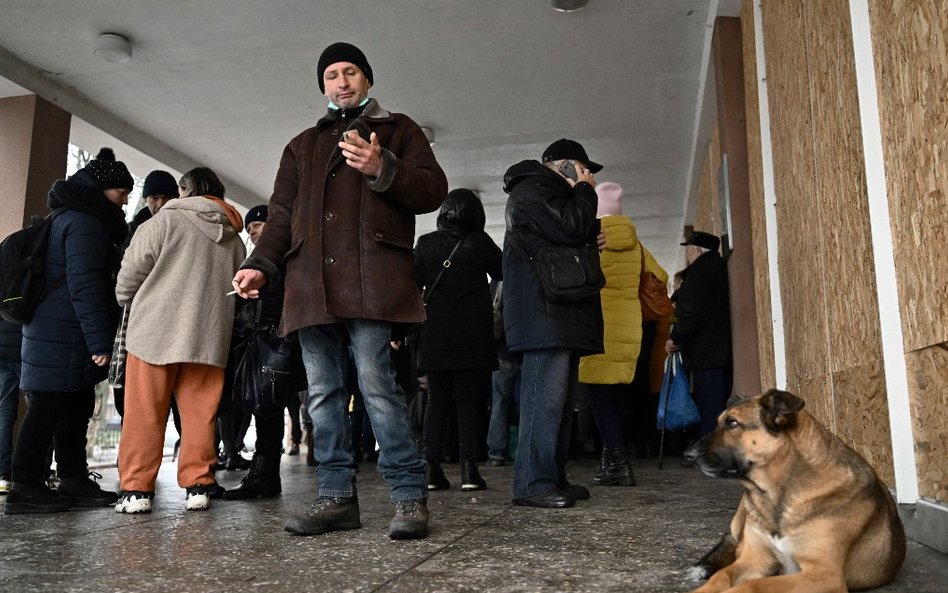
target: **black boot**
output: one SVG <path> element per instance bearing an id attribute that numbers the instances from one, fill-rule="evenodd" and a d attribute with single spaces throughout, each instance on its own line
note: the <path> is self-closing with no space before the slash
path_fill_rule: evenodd
<path id="1" fill-rule="evenodd" d="M 635 482 L 633 471 L 624 452 L 621 448 L 603 448 L 603 470 L 602 474 L 597 474 L 593 480 L 595 484 L 607 486 L 613 485 L 624 486 L 635 486 Z"/>
<path id="2" fill-rule="evenodd" d="M 255 454 L 251 462 L 250 468 L 247 474 L 237 486 L 224 492 L 224 499 L 232 500 L 273 497 L 279 495 L 282 491 L 279 469 L 280 456 Z"/>
<path id="3" fill-rule="evenodd" d="M 462 491 L 478 490 L 487 488 L 485 480 L 480 476 L 475 459 L 462 459 L 461 464 L 462 483 L 461 487 Z"/>
<path id="4" fill-rule="evenodd" d="M 429 491 L 438 490 L 450 489 L 450 483 L 447 479 L 441 467 L 440 462 L 436 457 L 429 457 L 427 460 L 427 487 Z"/>
<path id="5" fill-rule="evenodd" d="M 600 463 L 594 475 L 593 480 L 594 484 L 600 484 L 605 477 L 607 470 L 608 466 L 607 449 L 604 447 L 602 451 Z"/>
<path id="6" fill-rule="evenodd" d="M 227 454 L 225 465 L 225 469 L 229 471 L 240 470 L 247 470 L 251 467 L 251 462 L 247 460 L 238 453 Z"/>

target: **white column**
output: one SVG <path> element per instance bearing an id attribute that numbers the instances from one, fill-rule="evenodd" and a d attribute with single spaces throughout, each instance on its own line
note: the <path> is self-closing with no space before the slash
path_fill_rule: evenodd
<path id="1" fill-rule="evenodd" d="M 761 5 L 759 0 L 755 0 L 754 9 L 755 43 L 756 54 L 758 98 L 758 108 L 760 120 L 760 132 L 763 186 L 765 205 L 765 217 L 767 237 L 769 277 L 776 389 L 786 389 L 787 381 L 784 324 L 778 257 L 779 248 L 776 203 L 777 199 L 774 182 L 772 149 L 770 129 L 769 102 L 766 79 L 766 70 Z"/>

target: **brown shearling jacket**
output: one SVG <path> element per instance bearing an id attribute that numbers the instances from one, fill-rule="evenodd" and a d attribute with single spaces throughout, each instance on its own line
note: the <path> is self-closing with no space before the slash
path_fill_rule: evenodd
<path id="1" fill-rule="evenodd" d="M 241 267 L 261 270 L 271 282 L 284 274 L 285 298 L 280 332 L 285 334 L 307 326 L 338 322 L 344 319 L 371 319 L 399 323 L 422 321 L 426 315 L 414 277 L 413 247 L 416 215 L 437 210 L 447 194 L 447 181 L 420 127 L 410 117 L 385 110 L 372 98 L 359 118 L 349 121 L 333 111 L 289 142 L 283 153 L 270 201 L 267 224 L 254 250 Z M 357 129 L 365 140 L 374 131 L 383 150 L 382 170 L 378 178 L 368 177 L 347 165 L 337 145 L 345 129 Z"/>

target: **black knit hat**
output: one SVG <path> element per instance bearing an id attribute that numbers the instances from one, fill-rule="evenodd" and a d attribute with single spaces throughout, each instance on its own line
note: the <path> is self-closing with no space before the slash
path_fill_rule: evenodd
<path id="1" fill-rule="evenodd" d="M 323 75 L 326 69 L 331 65 L 338 62 L 348 62 L 353 64 L 360 68 L 370 84 L 373 84 L 373 73 L 365 55 L 360 49 L 351 44 L 343 42 L 338 42 L 330 45 L 323 51 L 318 60 L 317 69 L 317 80 L 320 91 L 325 94 L 325 88 L 323 80 Z"/>
<path id="2" fill-rule="evenodd" d="M 118 188 L 124 188 L 131 191 L 134 185 L 134 181 L 126 166 L 121 162 L 115 160 L 115 155 L 111 148 L 103 147 L 99 152 L 84 168 L 96 181 L 102 190 Z"/>
<path id="3" fill-rule="evenodd" d="M 143 187 L 142 196 L 146 198 L 153 195 L 169 195 L 174 197 L 178 197 L 178 184 L 174 177 L 168 172 L 161 170 L 156 170 L 151 172 L 146 176 Z"/>
<path id="4" fill-rule="evenodd" d="M 257 221 L 266 223 L 268 216 L 268 205 L 259 205 L 249 209 L 244 218 L 244 228 L 246 230 L 250 223 Z"/>

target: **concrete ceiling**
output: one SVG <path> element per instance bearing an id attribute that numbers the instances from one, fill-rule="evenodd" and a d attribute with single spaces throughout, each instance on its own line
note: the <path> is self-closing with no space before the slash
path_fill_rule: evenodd
<path id="1" fill-rule="evenodd" d="M 315 61 L 326 44 L 343 39 L 362 47 L 375 71 L 374 97 L 390 110 L 403 112 L 436 132 L 435 152 L 452 187 L 468 187 L 479 191 L 488 214 L 488 230 L 499 243 L 504 233 L 502 175 L 513 162 L 539 157 L 544 147 L 560 136 L 582 141 L 591 158 L 606 166 L 596 178 L 624 185 L 624 212 L 635 220 L 642 240 L 670 272 L 678 267 L 681 229 L 686 224 L 699 150 L 707 136 L 707 69 L 711 24 L 715 16 L 736 14 L 741 0 L 592 0 L 584 10 L 567 14 L 553 11 L 548 0 L 228 0 L 29 2 L 0 0 L 0 97 L 35 92 L 84 120 L 74 124 L 74 140 L 92 153 L 107 140 L 141 177 L 158 163 L 179 173 L 200 164 L 216 169 L 228 187 L 228 197 L 247 207 L 267 200 L 285 142 L 324 114 L 326 102 L 315 82 Z M 92 55 L 93 40 L 102 32 L 118 32 L 133 41 L 133 58 L 125 64 L 106 63 Z M 434 229 L 434 214 L 418 218 L 418 234 Z M 137 159 L 131 147 L 145 155 Z"/>

